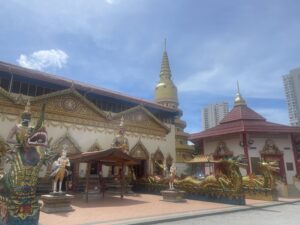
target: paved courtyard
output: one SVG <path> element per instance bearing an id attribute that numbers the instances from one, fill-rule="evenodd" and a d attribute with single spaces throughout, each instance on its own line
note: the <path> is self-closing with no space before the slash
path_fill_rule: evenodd
<path id="1" fill-rule="evenodd" d="M 240 211 L 232 213 L 222 214 L 210 216 L 202 216 L 188 219 L 165 222 L 160 221 L 155 224 L 166 225 L 216 225 L 220 224 L 225 225 L 251 225 L 255 224 L 262 225 L 299 225 L 300 217 L 299 211 L 300 207 L 300 202 L 288 204 L 282 205 L 277 205 L 269 207 L 261 208 L 248 211 Z"/>
<path id="2" fill-rule="evenodd" d="M 117 196 L 107 196 L 103 199 L 91 200 L 87 204 L 79 195 L 74 199 L 72 205 L 75 210 L 76 211 L 65 213 L 48 214 L 41 212 L 40 219 L 40 225 L 47 225 L 59 224 L 70 225 L 85 225 L 108 224 L 136 224 L 148 221 L 162 220 L 168 218 L 185 217 L 189 217 L 194 215 L 212 213 L 218 213 L 226 211 L 245 210 L 254 207 L 260 207 L 270 204 L 274 204 L 290 201 L 286 199 L 279 202 L 270 202 L 254 200 L 247 200 L 247 206 L 237 206 L 225 204 L 191 200 L 188 200 L 184 203 L 174 203 L 161 201 L 162 197 L 157 195 L 140 194 L 133 196 L 127 196 L 122 200 Z"/>

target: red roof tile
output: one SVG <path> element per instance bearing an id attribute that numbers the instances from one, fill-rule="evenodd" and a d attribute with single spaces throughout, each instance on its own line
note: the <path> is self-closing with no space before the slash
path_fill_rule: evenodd
<path id="1" fill-rule="evenodd" d="M 221 124 L 239 120 L 253 120 L 266 121 L 266 119 L 251 109 L 246 105 L 242 105 L 240 106 L 235 106 L 224 118 L 220 123 Z"/>
<path id="2" fill-rule="evenodd" d="M 195 141 L 208 137 L 220 136 L 222 135 L 236 133 L 246 132 L 267 133 L 295 133 L 300 134 L 300 127 L 294 127 L 273 123 L 266 121 L 266 119 L 245 105 L 240 106 L 235 106 L 220 123 L 221 124 L 214 127 L 198 133 L 191 134 L 188 140 Z"/>

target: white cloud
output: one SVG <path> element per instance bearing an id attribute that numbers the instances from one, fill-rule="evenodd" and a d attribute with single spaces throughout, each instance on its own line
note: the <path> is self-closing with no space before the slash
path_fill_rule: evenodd
<path id="1" fill-rule="evenodd" d="M 106 2 L 106 3 L 110 4 L 114 4 L 116 2 L 113 0 L 105 0 Z"/>
<path id="2" fill-rule="evenodd" d="M 180 82 L 179 81 L 177 86 L 180 92 L 195 92 L 200 91 L 205 92 L 211 94 L 228 95 L 229 94 L 230 95 L 232 91 L 234 91 L 236 87 L 236 79 L 232 76 L 224 76 L 224 73 L 227 73 L 226 68 L 222 65 L 214 65 L 212 68 L 204 71 L 200 71 L 190 76 L 189 76 Z"/>
<path id="3" fill-rule="evenodd" d="M 36 51 L 31 54 L 27 56 L 28 55 L 21 54 L 18 60 L 17 61 L 19 64 L 21 66 L 32 69 L 42 70 L 50 67 L 55 68 L 61 68 L 66 64 L 68 59 L 68 55 L 63 51 L 59 49 L 51 49 L 49 50 L 44 50 Z"/>

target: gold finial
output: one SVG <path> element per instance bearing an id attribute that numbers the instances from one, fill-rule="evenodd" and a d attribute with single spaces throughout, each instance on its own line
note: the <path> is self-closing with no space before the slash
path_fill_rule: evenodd
<path id="1" fill-rule="evenodd" d="M 24 113 L 26 113 L 31 114 L 31 105 L 29 99 L 28 100 L 25 107 Z"/>
<path id="2" fill-rule="evenodd" d="M 234 104 L 234 106 L 237 106 L 246 105 L 246 103 L 242 96 L 241 96 L 239 87 L 239 83 L 237 80 L 237 92 Z"/>
<path id="3" fill-rule="evenodd" d="M 166 51 L 167 39 L 165 37 L 164 42 L 164 51 Z"/>

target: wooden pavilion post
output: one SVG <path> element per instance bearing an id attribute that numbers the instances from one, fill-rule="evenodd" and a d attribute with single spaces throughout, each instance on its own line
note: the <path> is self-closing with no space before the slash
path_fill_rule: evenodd
<path id="1" fill-rule="evenodd" d="M 102 193 L 102 198 L 104 198 L 105 185 L 103 176 L 102 171 L 102 164 L 99 160 L 98 162 L 97 167 L 98 180 L 99 188 L 99 192 L 100 196 Z"/>
<path id="2" fill-rule="evenodd" d="M 85 194 L 86 202 L 88 202 L 88 198 L 89 184 L 90 171 L 91 167 L 91 163 L 89 162 L 87 162 L 86 178 L 86 183 L 85 192 L 86 192 Z"/>
<path id="3" fill-rule="evenodd" d="M 76 188 L 78 187 L 79 181 L 78 182 L 79 176 L 79 165 L 80 163 L 76 161 L 74 161 L 73 164 L 74 166 L 73 167 L 72 176 L 71 174 L 72 181 L 71 179 L 72 185 L 72 191 L 76 192 L 77 190 Z"/>
<path id="4" fill-rule="evenodd" d="M 250 172 L 250 163 L 249 159 L 248 146 L 247 133 L 243 132 L 242 135 L 242 141 L 245 158 L 247 159 L 248 166 L 247 167 L 247 173 L 249 176 Z"/>
<path id="5" fill-rule="evenodd" d="M 121 180 L 121 199 L 123 199 L 124 195 L 124 162 L 122 161 L 121 177 L 120 182 Z"/>

